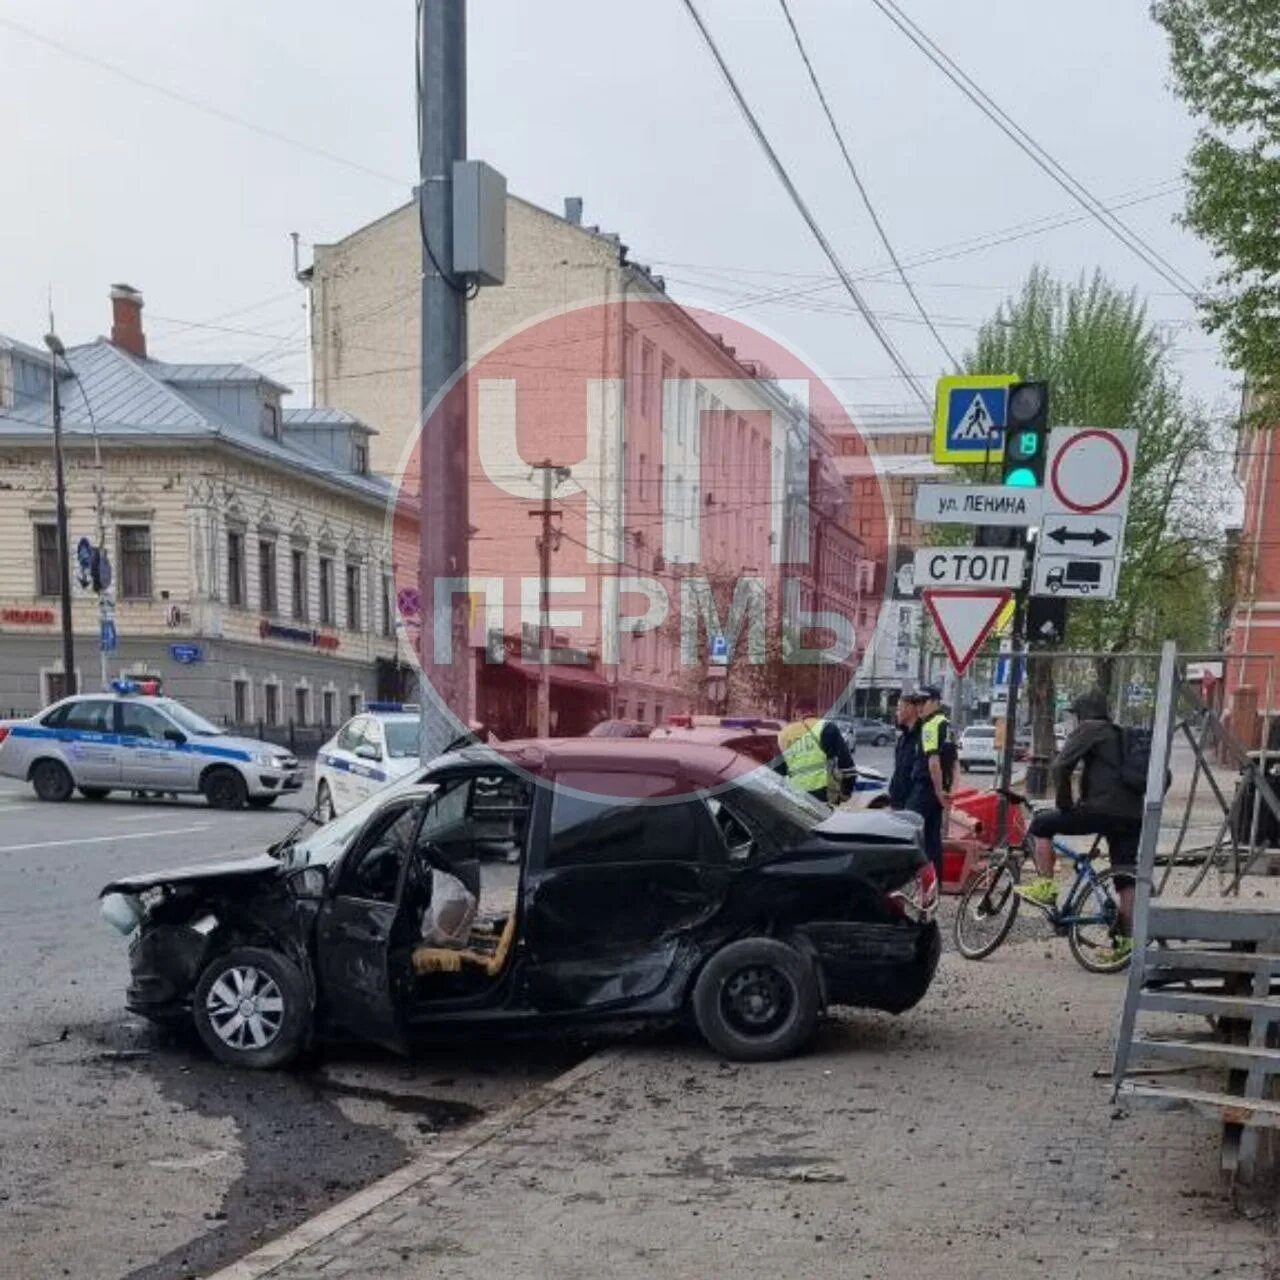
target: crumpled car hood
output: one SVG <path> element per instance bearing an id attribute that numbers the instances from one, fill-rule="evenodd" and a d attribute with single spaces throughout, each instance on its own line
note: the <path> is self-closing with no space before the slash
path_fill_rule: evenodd
<path id="1" fill-rule="evenodd" d="M 137 894 L 151 888 L 178 883 L 209 880 L 222 880 L 264 875 L 270 872 L 279 872 L 281 864 L 273 857 L 264 854 L 248 858 L 163 869 L 119 879 L 108 884 L 100 892 L 100 897 L 113 893 Z"/>

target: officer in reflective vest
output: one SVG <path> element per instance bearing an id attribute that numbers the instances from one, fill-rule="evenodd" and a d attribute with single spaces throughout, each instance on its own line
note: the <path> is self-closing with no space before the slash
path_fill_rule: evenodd
<path id="1" fill-rule="evenodd" d="M 916 696 L 921 705 L 919 748 L 906 808 L 920 815 L 924 821 L 924 837 L 925 853 L 933 863 L 941 884 L 943 857 L 943 824 L 955 770 L 956 750 L 949 720 L 941 709 L 941 692 L 935 685 L 921 687 Z"/>
<path id="2" fill-rule="evenodd" d="M 779 731 L 779 744 L 783 753 L 781 770 L 794 788 L 821 800 L 837 802 L 852 792 L 856 773 L 852 754 L 836 723 L 815 718 L 813 707 L 807 706 L 799 709 L 799 718 Z"/>

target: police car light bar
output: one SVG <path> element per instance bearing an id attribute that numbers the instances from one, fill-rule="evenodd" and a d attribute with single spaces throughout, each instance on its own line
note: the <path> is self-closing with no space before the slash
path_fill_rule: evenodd
<path id="1" fill-rule="evenodd" d="M 409 704 L 392 701 L 370 701 L 365 703 L 365 711 L 375 713 L 384 713 L 417 712 L 421 709 L 418 704 Z"/>

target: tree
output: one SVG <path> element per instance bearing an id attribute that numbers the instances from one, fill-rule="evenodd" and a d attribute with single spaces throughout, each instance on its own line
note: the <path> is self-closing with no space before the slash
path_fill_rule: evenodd
<path id="1" fill-rule="evenodd" d="M 1280 0 L 1156 0 L 1151 13 L 1169 36 L 1175 88 L 1193 113 L 1204 122 L 1188 157 L 1189 193 L 1183 221 L 1207 242 L 1223 267 L 1216 279 L 1222 292 L 1202 299 L 1201 310 L 1208 329 L 1219 334 L 1229 362 L 1247 376 L 1258 410 L 1270 423 L 1280 405 L 1280 91 Z"/>
<path id="2" fill-rule="evenodd" d="M 1007 372 L 1050 383 L 1050 424 L 1138 428 L 1139 438 L 1119 589 L 1114 601 L 1071 602 L 1068 629 L 1073 648 L 1106 655 L 1156 647 L 1165 637 L 1201 649 L 1211 640 L 1216 611 L 1215 580 L 1221 560 L 1220 514 L 1226 497 L 1221 465 L 1226 453 L 1206 418 L 1184 400 L 1171 368 L 1168 350 L 1136 296 L 1109 283 L 1100 273 L 1066 286 L 1035 268 L 1017 298 L 1004 304 L 982 327 L 965 364 L 974 374 Z M 1037 754 L 1052 753 L 1053 696 L 1052 663 L 1031 661 L 1028 672 Z M 1104 657 L 1095 664 L 1097 680 L 1107 689 L 1115 676 L 1115 662 Z"/>

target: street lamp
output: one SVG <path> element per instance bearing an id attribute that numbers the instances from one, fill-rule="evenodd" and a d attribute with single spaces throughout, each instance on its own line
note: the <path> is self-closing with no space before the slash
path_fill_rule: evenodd
<path id="1" fill-rule="evenodd" d="M 51 356 L 50 362 L 55 473 L 57 550 L 59 563 L 59 585 L 61 600 L 61 623 L 64 675 L 64 694 L 77 692 L 72 621 L 69 542 L 62 444 L 62 425 L 57 362 L 60 357 L 65 357 L 65 347 L 55 333 L 51 332 L 44 339 Z"/>

